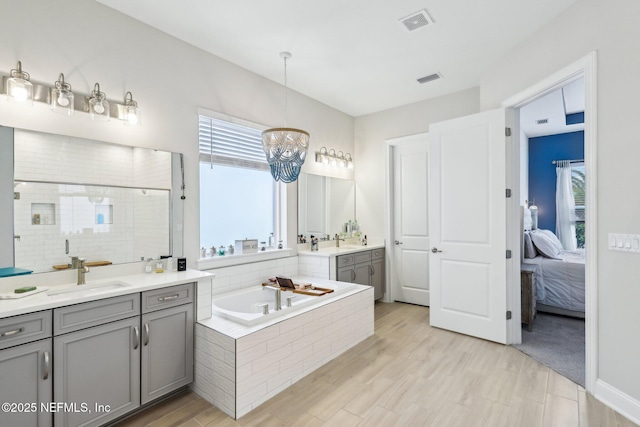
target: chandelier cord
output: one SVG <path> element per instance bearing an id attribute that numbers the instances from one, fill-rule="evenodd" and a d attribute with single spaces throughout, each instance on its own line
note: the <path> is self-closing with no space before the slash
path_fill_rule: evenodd
<path id="1" fill-rule="evenodd" d="M 287 125 L 287 118 L 288 100 L 287 93 L 288 89 L 287 84 L 287 59 L 288 58 L 284 57 L 284 84 L 285 88 L 284 93 L 284 122 L 285 128 Z"/>

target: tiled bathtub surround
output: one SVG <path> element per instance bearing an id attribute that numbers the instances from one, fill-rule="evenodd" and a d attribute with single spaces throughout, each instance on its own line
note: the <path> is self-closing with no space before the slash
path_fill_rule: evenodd
<path id="1" fill-rule="evenodd" d="M 332 299 L 327 299 L 318 306 L 303 308 L 297 316 L 280 318 L 263 326 L 246 327 L 216 316 L 196 324 L 196 377 L 193 388 L 197 393 L 232 417 L 239 418 L 318 368 L 330 361 L 374 333 L 373 300 L 373 288 L 359 285 L 357 289 Z"/>

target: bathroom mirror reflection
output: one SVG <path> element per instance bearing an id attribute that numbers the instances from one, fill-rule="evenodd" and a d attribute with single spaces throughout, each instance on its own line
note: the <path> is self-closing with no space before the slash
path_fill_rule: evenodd
<path id="1" fill-rule="evenodd" d="M 313 235 L 320 236 L 333 235 L 340 232 L 344 223 L 356 219 L 355 198 L 355 184 L 353 180 L 343 179 L 323 176 L 305 173 L 301 173 L 298 179 L 298 233 L 306 236 Z"/>
<path id="2" fill-rule="evenodd" d="M 14 250 L 0 252 L 0 267 L 14 267 L 35 272 L 44 272 L 66 269 L 72 255 L 85 258 L 89 265 L 104 265 L 125 263 L 172 254 L 173 247 L 172 224 L 172 170 L 179 161 L 179 154 L 143 148 L 126 146 L 85 139 L 10 128 L 0 128 L 0 167 L 14 170 L 10 184 L 6 184 L 6 175 L 0 185 L 0 199 L 11 203 L 0 203 L 0 212 L 4 224 L 0 229 L 0 246 Z"/>

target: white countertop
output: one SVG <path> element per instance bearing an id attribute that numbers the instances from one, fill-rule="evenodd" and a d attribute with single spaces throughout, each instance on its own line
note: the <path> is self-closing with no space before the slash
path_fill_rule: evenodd
<path id="1" fill-rule="evenodd" d="M 196 270 L 187 270 L 185 271 L 167 271 L 163 273 L 142 273 L 110 277 L 92 281 L 87 278 L 87 285 L 63 284 L 51 285 L 43 276 L 43 282 L 36 285 L 54 290 L 65 288 L 78 288 L 80 292 L 63 293 L 49 296 L 46 291 L 27 296 L 19 299 L 5 300 L 0 300 L 0 318 L 2 318 L 69 305 L 91 301 L 166 287 L 205 279 L 213 276 L 212 274 Z M 113 283 L 120 282 L 123 286 L 105 289 L 90 289 L 92 285 Z M 85 286 L 86 291 L 80 289 Z"/>
<path id="2" fill-rule="evenodd" d="M 335 247 L 335 243 L 332 241 L 333 246 L 319 247 L 318 251 L 304 250 L 299 250 L 297 255 L 304 255 L 328 257 L 342 255 L 383 248 L 385 247 L 384 243 L 379 243 L 369 244 L 365 246 L 352 244 L 343 244 L 339 247 Z"/>

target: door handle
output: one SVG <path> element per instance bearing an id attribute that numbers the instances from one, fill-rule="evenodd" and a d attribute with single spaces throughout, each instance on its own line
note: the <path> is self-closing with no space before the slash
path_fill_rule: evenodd
<path id="1" fill-rule="evenodd" d="M 134 349 L 138 349 L 140 342 L 140 338 L 139 329 L 136 325 L 136 327 L 134 327 L 135 337 L 135 342 Z"/>
<path id="2" fill-rule="evenodd" d="M 395 245 L 399 245 L 403 244 L 403 242 L 396 240 L 394 241 Z"/>
<path id="3" fill-rule="evenodd" d="M 50 366 L 50 360 L 49 353 L 48 351 L 44 351 L 43 355 L 44 363 L 44 371 L 43 380 L 47 380 L 49 376 Z"/>
<path id="4" fill-rule="evenodd" d="M 145 332 L 145 340 L 144 345 L 147 346 L 149 342 L 149 327 L 148 323 L 146 323 L 144 324 Z"/>
<path id="5" fill-rule="evenodd" d="M 439 253 L 443 251 L 441 250 L 440 250 L 435 247 L 434 246 L 431 250 L 431 252 L 435 254 L 435 253 Z"/>

